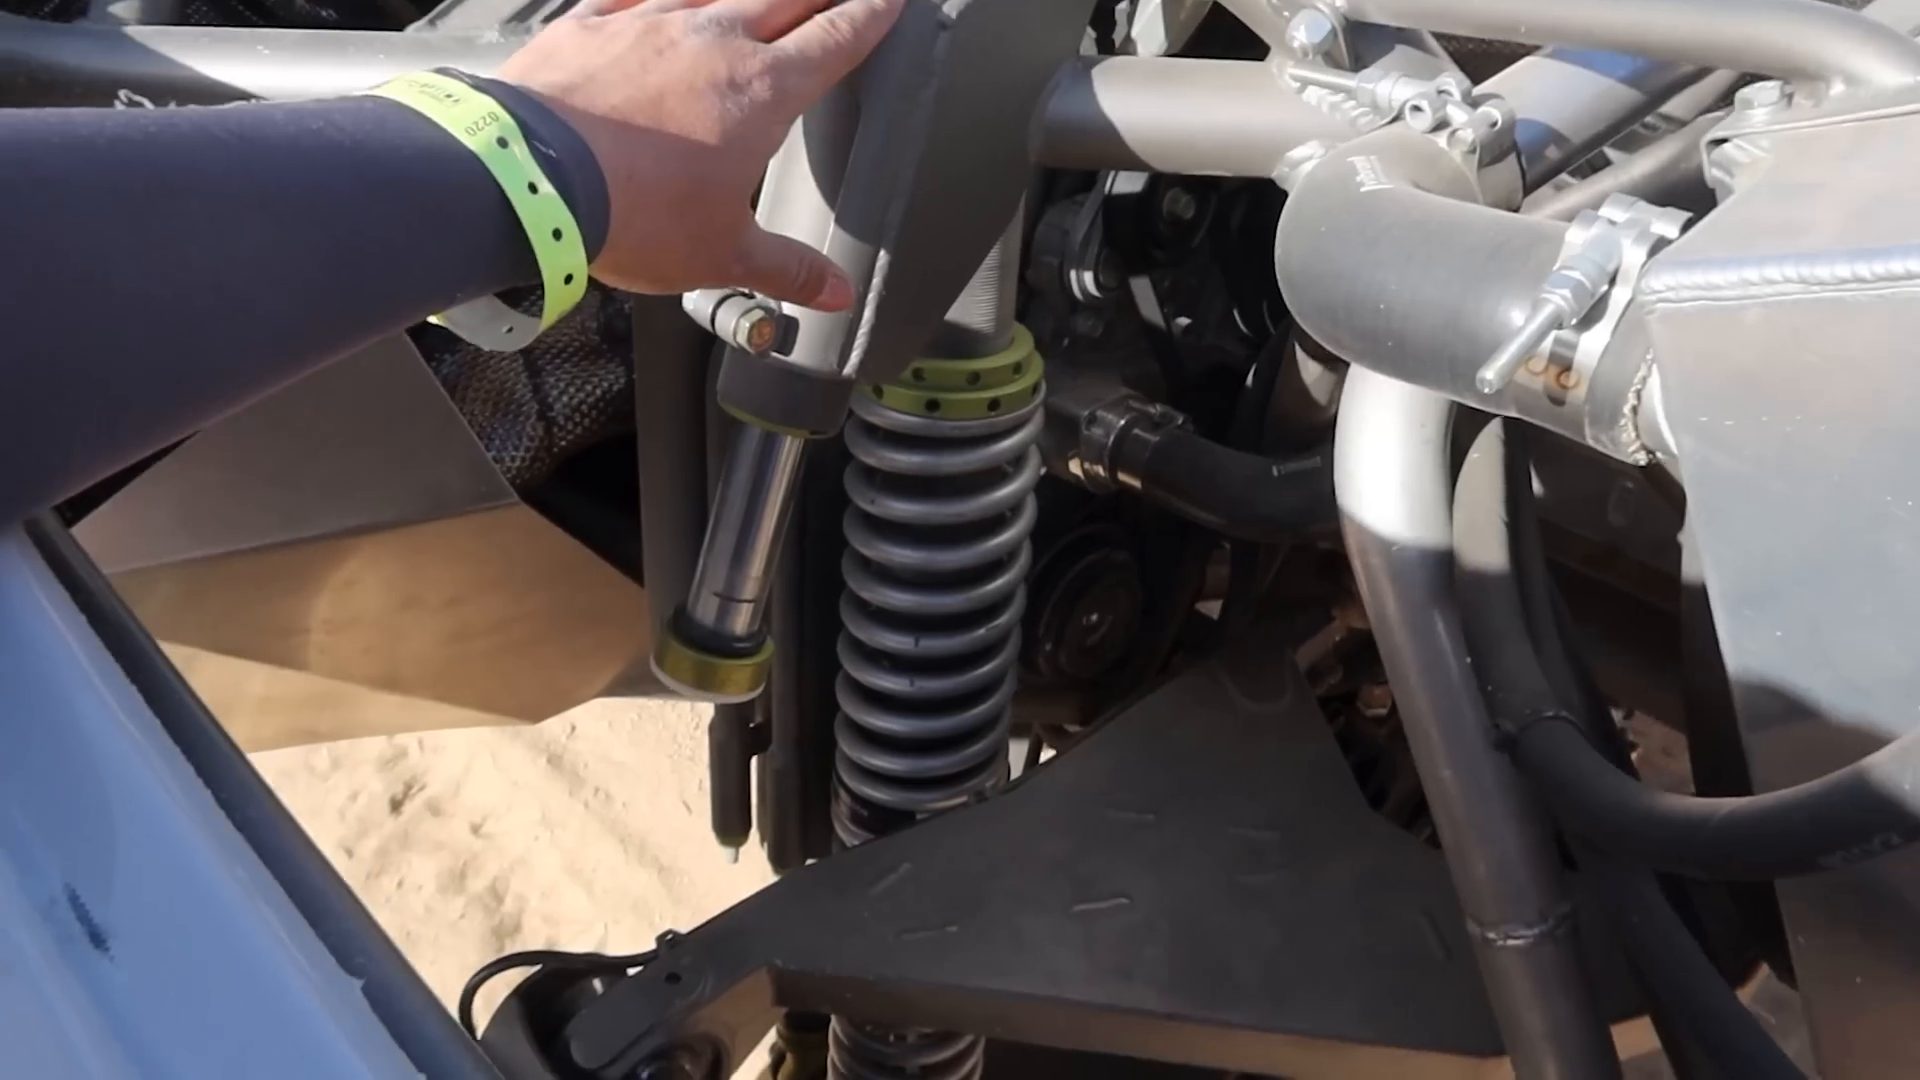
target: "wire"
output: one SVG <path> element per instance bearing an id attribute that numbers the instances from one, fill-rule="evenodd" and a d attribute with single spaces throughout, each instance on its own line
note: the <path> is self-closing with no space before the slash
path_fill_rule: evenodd
<path id="1" fill-rule="evenodd" d="M 458 999 L 456 1012 L 459 1023 L 470 1037 L 479 1039 L 473 1015 L 475 999 L 485 984 L 504 973 L 523 968 L 573 968 L 625 973 L 653 962 L 658 956 L 658 949 L 627 955 L 569 952 L 553 950 L 529 950 L 505 955 L 483 964 L 465 983 Z"/>

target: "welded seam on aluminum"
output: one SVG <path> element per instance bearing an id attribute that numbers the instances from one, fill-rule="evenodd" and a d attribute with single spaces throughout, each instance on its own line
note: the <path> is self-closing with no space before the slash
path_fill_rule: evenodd
<path id="1" fill-rule="evenodd" d="M 1640 283 L 1640 298 L 1651 307 L 1896 291 L 1920 287 L 1920 245 L 1906 244 L 1875 248 L 1858 248 L 1832 252 L 1761 257 L 1698 259 L 1655 262 Z"/>

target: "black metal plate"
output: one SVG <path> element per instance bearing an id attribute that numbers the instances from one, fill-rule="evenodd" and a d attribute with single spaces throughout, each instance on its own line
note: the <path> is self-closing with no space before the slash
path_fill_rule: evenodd
<path id="1" fill-rule="evenodd" d="M 665 1047 L 690 1039 L 713 1039 L 739 1059 L 787 1007 L 1217 1068 L 1312 1077 L 1355 1068 L 1405 1076 L 1436 1060 L 1495 1056 L 1502 1052 L 1440 855 L 1377 817 L 1365 804 L 1290 658 L 1250 635 L 1218 660 L 1182 675 L 1005 795 L 799 871 L 681 939 L 657 965 L 614 987 L 568 1026 L 569 1053 L 581 1065 L 613 1077 Z"/>

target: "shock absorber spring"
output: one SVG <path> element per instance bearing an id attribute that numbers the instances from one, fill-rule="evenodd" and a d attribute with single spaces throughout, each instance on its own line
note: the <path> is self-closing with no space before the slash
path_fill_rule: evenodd
<path id="1" fill-rule="evenodd" d="M 1013 346 L 981 360 L 923 360 L 910 367 L 901 386 L 875 387 L 858 397 L 845 436 L 853 460 L 844 479 L 849 498 L 839 659 L 835 823 L 842 844 L 852 845 L 971 799 L 1005 778 L 1008 728 L 1036 507 L 1033 491 L 1042 470 L 1036 443 L 1043 421 L 1040 361 L 1024 328 L 1015 328 Z"/>
<path id="2" fill-rule="evenodd" d="M 1004 781 L 1023 612 L 1041 463 L 1036 443 L 1044 422 L 1042 364 L 1027 330 L 1013 325 L 1010 344 L 975 358 L 916 361 L 895 384 L 867 387 L 857 398 L 845 434 L 849 455 L 841 615 L 833 818 L 839 842 L 850 847 L 978 797 Z M 830 1080 L 977 1080 L 983 1067 L 984 1040 L 971 1035 L 877 1027 L 835 1017 L 830 1036 Z"/>
<path id="3" fill-rule="evenodd" d="M 830 1030 L 828 1063 L 830 1080 L 977 1080 L 983 1073 L 983 1040 L 976 1036 L 880 1028 L 835 1019 Z"/>

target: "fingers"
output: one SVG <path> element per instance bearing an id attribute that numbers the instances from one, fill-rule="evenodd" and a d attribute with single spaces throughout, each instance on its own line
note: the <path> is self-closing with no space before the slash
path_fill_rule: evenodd
<path id="1" fill-rule="evenodd" d="M 775 42 L 831 4 L 835 0 L 717 0 L 715 8 L 724 10 L 740 19 L 749 36 L 763 42 Z"/>
<path id="2" fill-rule="evenodd" d="M 581 0 L 578 4 L 567 12 L 565 17 L 586 17 L 612 15 L 631 10 L 635 10 L 648 15 L 661 14 L 713 5 L 716 0 Z"/>
<path id="3" fill-rule="evenodd" d="M 782 57 L 784 64 L 802 95 L 812 100 L 851 73 L 879 44 L 898 17 L 905 0 L 845 0 L 798 25 L 775 45 Z"/>
<path id="4" fill-rule="evenodd" d="M 844 272 L 821 252 L 792 238 L 768 232 L 755 226 L 747 236 L 740 253 L 734 283 L 771 297 L 822 311 L 841 311 L 851 306 L 855 298 L 854 288 Z"/>

